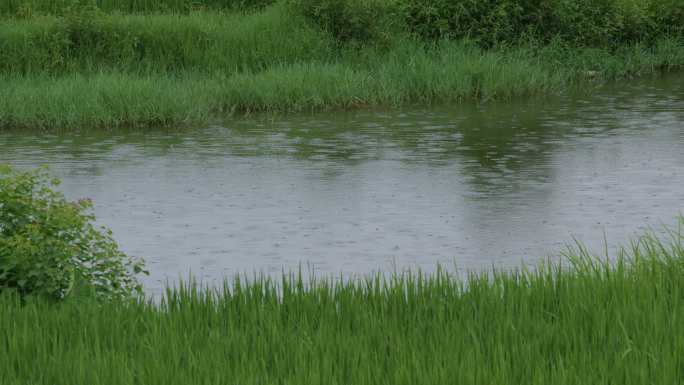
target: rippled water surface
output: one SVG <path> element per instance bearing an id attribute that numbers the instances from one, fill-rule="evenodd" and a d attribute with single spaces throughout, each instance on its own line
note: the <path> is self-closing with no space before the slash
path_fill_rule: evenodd
<path id="1" fill-rule="evenodd" d="M 600 251 L 606 236 L 610 244 L 620 243 L 647 226 L 671 224 L 684 207 L 684 76 L 673 75 L 655 80 L 642 80 L 619 86 L 604 87 L 588 95 L 462 106 L 238 119 L 202 129 L 63 133 L 0 132 L 0 161 L 24 167 L 47 163 L 64 182 L 62 188 L 69 198 L 92 197 L 99 222 L 110 226 L 125 252 L 146 257 L 151 274 L 145 281 L 149 291 L 157 291 L 165 280 L 192 273 L 208 281 L 242 272 L 277 273 L 306 263 L 322 274 L 352 274 L 408 267 L 431 269 L 439 262 L 475 269 L 529 263 L 559 251 L 575 237 Z"/>

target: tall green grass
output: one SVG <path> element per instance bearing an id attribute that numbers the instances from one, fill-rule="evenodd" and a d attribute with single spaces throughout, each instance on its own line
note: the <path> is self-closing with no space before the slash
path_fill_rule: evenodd
<path id="1" fill-rule="evenodd" d="M 260 384 L 407 384 L 522 384 L 526 385 L 605 384 L 678 384 L 684 376 L 684 251 L 681 234 L 675 232 L 667 242 L 650 235 L 641 238 L 611 261 L 594 258 L 581 246 L 565 254 L 560 264 L 549 263 L 536 268 L 471 274 L 464 281 L 442 270 L 434 274 L 406 273 L 345 281 L 288 275 L 277 281 L 262 277 L 235 280 L 221 288 L 201 288 L 191 283 L 169 289 L 161 302 L 144 301 L 98 304 L 79 297 L 58 305 L 29 299 L 25 304 L 10 295 L 0 296 L 0 371 L 3 385 Z"/>
<path id="2" fill-rule="evenodd" d="M 67 73 L 90 73 L 110 69 L 134 73 L 162 73 L 192 70 L 198 72 L 228 74 L 243 71 L 260 71 L 270 67 L 306 61 L 310 63 L 331 60 L 334 54 L 331 39 L 307 24 L 302 17 L 292 14 L 282 6 L 268 8 L 261 12 L 245 16 L 236 14 L 225 15 L 211 12 L 194 12 L 187 15 L 105 15 L 95 12 L 86 12 L 63 17 L 47 16 L 30 19 L 14 19 L 0 23 L 0 73 L 9 74 L 47 73 L 57 75 Z"/>
<path id="3" fill-rule="evenodd" d="M 653 47 L 635 45 L 616 53 L 603 50 L 574 50 L 558 47 L 485 50 L 466 43 L 446 42 L 432 48 L 409 42 L 389 51 L 351 51 L 333 63 L 299 63 L 274 66 L 259 72 L 248 71 L 234 74 L 183 72 L 172 74 L 129 74 L 116 71 L 88 74 L 73 73 L 55 77 L 44 74 L 0 76 L 0 129 L 23 128 L 58 129 L 133 126 L 174 126 L 206 123 L 234 113 L 286 111 L 290 112 L 375 106 L 397 106 L 409 103 L 445 103 L 472 100 L 510 99 L 516 97 L 546 94 L 588 84 L 602 78 L 611 79 L 655 73 L 663 69 L 681 68 L 684 63 L 684 44 L 677 41 L 663 41 Z"/>

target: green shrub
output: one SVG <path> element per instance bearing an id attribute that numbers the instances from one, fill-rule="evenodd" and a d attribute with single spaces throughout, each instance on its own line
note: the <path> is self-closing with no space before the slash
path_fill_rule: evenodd
<path id="1" fill-rule="evenodd" d="M 363 44 L 368 43 L 387 42 L 394 34 L 398 33 L 397 27 L 399 23 L 397 18 L 399 9 L 394 1 L 390 0 L 289 0 L 295 11 L 300 13 L 341 42 L 351 42 Z"/>
<path id="2" fill-rule="evenodd" d="M 652 0 L 650 3 L 649 11 L 652 16 L 653 14 L 653 22 L 658 33 L 670 36 L 684 36 L 684 1 L 680 0 Z"/>
<path id="3" fill-rule="evenodd" d="M 684 32 L 684 1 L 680 0 L 553 0 L 551 19 L 554 23 L 546 26 L 545 30 L 550 31 L 564 40 L 577 45 L 588 47 L 604 46 L 615 47 L 629 43 L 646 42 L 652 43 L 665 37 L 681 37 Z"/>
<path id="4" fill-rule="evenodd" d="M 553 12 L 554 25 L 550 26 L 562 39 L 579 45 L 592 46 L 598 45 L 603 46 L 614 43 L 618 40 L 622 28 L 619 11 L 616 5 L 618 0 L 554 0 Z"/>
<path id="5" fill-rule="evenodd" d="M 531 17 L 522 1 L 510 0 L 463 0 L 459 1 L 441 0 L 404 0 L 403 7 L 407 25 L 410 31 L 425 39 L 437 40 L 444 38 L 456 39 L 467 38 L 478 41 L 486 45 L 508 40 L 514 36 L 518 36 L 525 28 L 524 20 Z"/>
<path id="6" fill-rule="evenodd" d="M 483 47 L 532 40 L 548 41 L 559 38 L 576 46 L 591 47 L 611 47 L 643 41 L 653 41 L 666 36 L 681 36 L 684 31 L 684 1 L 679 0 L 447 0 L 398 0 L 393 3 L 386 3 L 394 12 L 397 20 L 410 32 L 424 40 L 465 39 L 476 41 Z M 309 16 L 325 25 L 329 24 L 324 15 L 314 14 Z M 335 19 L 337 25 L 344 25 L 343 19 L 346 14 L 338 12 Z M 326 0 L 308 0 L 309 3 L 326 4 Z"/>
<path id="7" fill-rule="evenodd" d="M 92 203 L 87 199 L 70 202 L 52 188 L 59 182 L 50 179 L 45 169 L 34 171 L 20 172 L 3 165 L 0 169 L 0 291 L 7 290 L 16 291 L 22 296 L 31 295 L 56 299 L 63 299 L 71 293 L 74 286 L 88 290 L 101 299 L 122 298 L 142 291 L 136 279 L 137 274 L 144 273 L 142 261 L 127 256 L 119 250 L 108 229 L 97 229 L 93 224 L 94 216 L 88 212 Z"/>
<path id="8" fill-rule="evenodd" d="M 486 45 L 504 42 L 516 42 L 522 39 L 540 39 L 546 41 L 558 37 L 575 45 L 588 46 L 613 46 L 622 43 L 638 41 L 650 36 L 653 23 L 648 11 L 648 1 L 625 0 L 462 0 L 458 1 L 442 0 L 404 0 L 405 13 L 408 27 L 411 31 L 424 38 L 432 39 L 451 38 L 470 38 Z"/>

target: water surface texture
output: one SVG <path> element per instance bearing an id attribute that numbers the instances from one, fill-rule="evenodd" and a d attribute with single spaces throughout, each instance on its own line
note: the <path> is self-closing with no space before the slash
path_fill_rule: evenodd
<path id="1" fill-rule="evenodd" d="M 201 129 L 175 130 L 142 130 L 53 134 L 18 132 L 0 132 L 0 161 L 23 167 L 46 164 L 64 181 L 62 188 L 69 198 L 92 197 L 99 221 L 110 227 L 125 252 L 146 257 L 152 274 L 144 280 L 148 290 L 157 293 L 164 281 L 192 273 L 208 282 L 240 272 L 276 274 L 303 264 L 323 275 L 355 274 L 406 267 L 432 269 L 439 262 L 470 269 L 519 266 L 556 253 L 575 238 L 600 251 L 606 236 L 610 244 L 620 243 L 645 227 L 672 224 L 684 205 L 684 77 L 674 76 L 601 88 L 589 94 L 503 103 L 406 109 L 398 111 L 335 113 L 240 119 Z"/>

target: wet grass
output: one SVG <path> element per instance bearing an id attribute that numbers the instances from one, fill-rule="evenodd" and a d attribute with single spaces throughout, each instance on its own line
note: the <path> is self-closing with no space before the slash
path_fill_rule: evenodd
<path id="1" fill-rule="evenodd" d="M 85 12 L 63 17 L 50 15 L 23 19 L 7 19 L 0 22 L 0 73 L 18 75 L 48 74 L 55 76 L 73 73 L 87 74 L 109 71 L 137 74 L 151 73 L 172 75 L 178 72 L 190 71 L 208 74 L 220 73 L 228 75 L 239 72 L 264 70 L 272 67 L 304 62 L 311 63 L 336 60 L 339 56 L 333 50 L 333 40 L 309 25 L 300 17 L 280 5 L 249 15 L 197 11 L 186 15 L 162 14 L 143 15 L 127 14 L 108 15 L 95 12 Z"/>
<path id="2" fill-rule="evenodd" d="M 288 112 L 378 106 L 397 106 L 409 103 L 448 103 L 469 100 L 500 100 L 552 93 L 578 87 L 588 89 L 596 82 L 657 73 L 663 70 L 681 68 L 684 63 L 684 44 L 677 41 L 663 41 L 654 47 L 633 46 L 614 53 L 598 50 L 564 50 L 560 47 L 502 49 L 498 51 L 481 49 L 463 42 L 447 42 L 431 47 L 409 42 L 388 51 L 365 50 L 360 54 L 350 54 L 335 62 L 301 63 L 274 65 L 260 71 L 243 71 L 230 74 L 187 71 L 169 74 L 157 73 L 140 74 L 117 71 L 105 71 L 93 73 L 70 73 L 55 77 L 49 74 L 15 75 L 0 75 L 0 128 L 30 128 L 53 129 L 136 126 L 173 126 L 202 124 L 227 115 L 238 113 L 284 111 Z"/>
<path id="3" fill-rule="evenodd" d="M 219 289 L 207 289 L 188 284 L 169 290 L 161 302 L 140 301 L 99 305 L 80 298 L 56 305 L 31 299 L 23 305 L 11 296 L 0 297 L 0 371 L 3 385 L 106 384 L 440 384 L 675 384 L 684 376 L 684 335 L 681 321 L 684 316 L 684 249 L 678 232 L 665 242 L 650 234 L 640 238 L 610 262 L 592 256 L 580 246 L 565 254 L 559 264 L 544 264 L 534 269 L 473 274 L 463 281 L 443 271 L 430 275 L 408 273 L 345 281 L 287 276 L 277 282 L 264 277 L 236 280 Z"/>
<path id="4" fill-rule="evenodd" d="M 271 111 L 294 111 L 376 105 L 397 105 L 407 102 L 449 101 L 470 98 L 500 98 L 540 93 L 561 83 L 560 79 L 520 55 L 505 56 L 482 52 L 471 47 L 454 44 L 433 52 L 418 48 L 395 52 L 370 66 L 349 63 L 313 64 L 298 64 L 275 67 L 261 72 L 211 76 L 192 73 L 171 77 L 153 74 L 144 76 L 115 73 L 104 73 L 87 76 L 78 74 L 54 78 L 49 76 L 5 77 L 0 88 L 0 126 L 9 127 L 22 126 L 48 128 L 133 125 L 170 125 L 204 122 L 214 116 L 238 112 Z"/>

